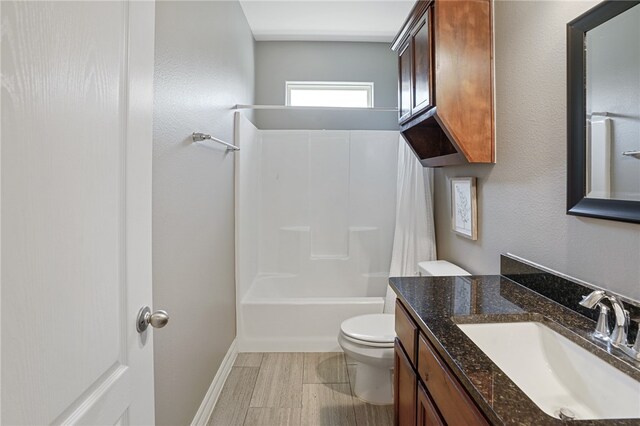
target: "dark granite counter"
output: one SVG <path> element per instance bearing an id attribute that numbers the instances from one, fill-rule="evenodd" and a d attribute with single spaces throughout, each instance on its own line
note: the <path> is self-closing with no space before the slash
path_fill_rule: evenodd
<path id="1" fill-rule="evenodd" d="M 640 363 L 624 358 L 614 349 L 609 351 L 603 343 L 596 342 L 589 336 L 596 326 L 593 320 L 503 276 L 472 276 L 468 277 L 420 277 L 390 278 L 390 284 L 423 333 L 430 341 L 489 420 L 494 424 L 519 425 L 549 425 L 565 423 L 546 414 L 515 385 L 456 325 L 460 323 L 495 322 L 539 321 L 636 379 L 640 381 Z M 585 425 L 640 425 L 640 419 L 624 419 L 620 420 L 575 420 L 571 422 Z M 615 395 L 616 389 L 610 389 Z"/>

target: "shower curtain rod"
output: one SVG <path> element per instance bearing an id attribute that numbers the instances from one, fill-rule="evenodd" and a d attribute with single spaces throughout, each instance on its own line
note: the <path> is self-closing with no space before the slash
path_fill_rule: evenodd
<path id="1" fill-rule="evenodd" d="M 397 112 L 399 108 L 391 107 L 375 107 L 371 108 L 367 107 L 327 107 L 305 106 L 268 105 L 256 105 L 236 104 L 233 109 L 239 110 L 240 109 L 265 110 L 290 110 L 294 111 L 299 110 L 301 111 L 306 110 L 331 111 L 361 111 L 384 112 Z"/>

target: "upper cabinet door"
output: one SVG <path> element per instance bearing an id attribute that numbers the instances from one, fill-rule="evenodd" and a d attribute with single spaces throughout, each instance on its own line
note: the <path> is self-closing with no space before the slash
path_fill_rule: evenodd
<path id="1" fill-rule="evenodd" d="M 412 51 L 413 55 L 412 59 L 413 63 L 412 115 L 432 106 L 435 104 L 433 85 L 432 63 L 431 22 L 431 8 L 429 8 L 418 23 L 412 33 Z"/>
<path id="2" fill-rule="evenodd" d="M 491 1 L 487 0 L 469 1 L 455 1 L 435 0 L 435 78 L 438 93 L 437 106 L 437 118 L 464 155 L 468 162 L 490 163 L 495 161 L 493 138 L 492 35 Z"/>
<path id="3" fill-rule="evenodd" d="M 401 50 L 399 56 L 399 97 L 398 101 L 399 109 L 399 122 L 403 122 L 411 116 L 411 109 L 412 101 L 411 103 L 412 60 L 412 49 L 411 42 L 408 42 Z"/>

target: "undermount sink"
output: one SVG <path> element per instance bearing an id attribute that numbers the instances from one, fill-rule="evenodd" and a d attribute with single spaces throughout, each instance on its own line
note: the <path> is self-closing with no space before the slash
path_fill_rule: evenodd
<path id="1" fill-rule="evenodd" d="M 562 418 L 560 411 L 576 420 L 597 419 L 619 419 L 640 418 L 640 382 L 634 379 L 540 322 L 513 322 L 505 323 L 458 324 L 459 328 L 543 411 L 553 417 Z"/>

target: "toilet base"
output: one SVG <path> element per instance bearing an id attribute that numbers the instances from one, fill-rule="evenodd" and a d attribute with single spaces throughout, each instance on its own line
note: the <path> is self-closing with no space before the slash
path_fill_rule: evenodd
<path id="1" fill-rule="evenodd" d="M 356 374 L 354 388 L 353 390 L 356 397 L 370 404 L 377 405 L 388 405 L 393 403 L 393 393 L 392 380 L 393 368 L 381 368 L 358 362 L 356 365 Z"/>

